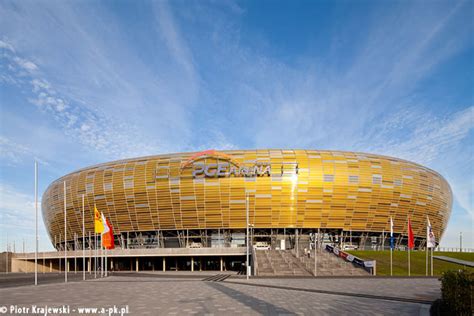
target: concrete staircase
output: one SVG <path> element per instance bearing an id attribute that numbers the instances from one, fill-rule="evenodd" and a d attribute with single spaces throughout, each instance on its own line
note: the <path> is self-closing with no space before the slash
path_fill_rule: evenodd
<path id="1" fill-rule="evenodd" d="M 315 269 L 314 251 L 309 258 L 304 255 L 304 251 L 300 251 L 300 255 L 297 259 L 296 252 L 289 250 L 255 250 L 255 257 L 256 260 L 255 265 L 257 276 L 313 276 Z M 344 260 L 324 250 L 317 251 L 317 276 L 366 276 L 370 274 L 363 269 L 356 267 L 351 263 Z"/>
<path id="2" fill-rule="evenodd" d="M 284 250 L 255 250 L 257 276 L 309 276 L 312 274 L 306 270 L 303 263 L 294 256 L 290 251 Z"/>

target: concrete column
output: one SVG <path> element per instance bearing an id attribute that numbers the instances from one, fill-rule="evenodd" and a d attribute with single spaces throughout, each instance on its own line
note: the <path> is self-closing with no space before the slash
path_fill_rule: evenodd
<path id="1" fill-rule="evenodd" d="M 220 270 L 222 273 L 223 269 L 223 259 L 224 258 L 220 257 Z"/>
<path id="2" fill-rule="evenodd" d="M 52 265 L 52 260 L 50 260 L 49 265 L 49 269 L 50 271 L 48 272 L 52 272 L 52 268 L 53 270 Z"/>
<path id="3" fill-rule="evenodd" d="M 110 258 L 110 271 L 112 271 L 114 267 L 113 262 L 113 258 Z"/>
<path id="4" fill-rule="evenodd" d="M 166 259 L 164 256 L 162 260 L 163 260 L 163 272 L 167 271 L 166 270 Z"/>
<path id="5" fill-rule="evenodd" d="M 191 257 L 191 270 L 193 273 L 194 269 L 194 259 L 195 258 Z"/>
<path id="6" fill-rule="evenodd" d="M 137 256 L 136 261 L 136 272 L 140 271 L 139 270 L 139 260 Z"/>
<path id="7" fill-rule="evenodd" d="M 155 269 L 154 258 L 152 258 L 152 270 L 154 273 Z"/>
<path id="8" fill-rule="evenodd" d="M 91 272 L 91 259 L 89 258 L 87 259 L 85 260 L 87 260 L 88 272 Z"/>
<path id="9" fill-rule="evenodd" d="M 202 258 L 201 256 L 199 263 L 199 271 L 202 271 Z"/>
<path id="10" fill-rule="evenodd" d="M 70 272 L 70 264 L 69 260 L 65 260 L 67 261 L 67 272 Z"/>

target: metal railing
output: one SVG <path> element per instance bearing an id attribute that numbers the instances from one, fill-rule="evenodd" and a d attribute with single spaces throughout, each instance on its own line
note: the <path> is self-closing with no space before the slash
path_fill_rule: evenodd
<path id="1" fill-rule="evenodd" d="M 204 247 L 200 248 L 175 248 L 133 249 L 125 249 L 117 248 L 113 250 L 108 250 L 108 256 L 111 257 L 146 256 L 171 256 L 210 255 L 210 256 L 217 255 L 241 255 L 245 253 L 245 248 L 219 248 Z M 50 259 L 64 258 L 64 251 L 53 251 L 51 252 L 41 252 L 37 255 L 42 259 L 44 257 Z M 81 257 L 84 255 L 82 250 L 71 251 L 67 251 L 67 258 Z M 34 253 L 27 253 L 23 254 L 15 254 L 14 258 L 21 259 L 34 259 Z M 87 250 L 85 256 L 88 257 L 96 257 L 95 250 Z"/>
<path id="2" fill-rule="evenodd" d="M 474 252 L 474 248 L 465 248 L 447 247 L 438 247 L 436 248 L 435 249 L 435 253 L 436 251 L 443 252 L 465 252 L 469 253 Z"/>

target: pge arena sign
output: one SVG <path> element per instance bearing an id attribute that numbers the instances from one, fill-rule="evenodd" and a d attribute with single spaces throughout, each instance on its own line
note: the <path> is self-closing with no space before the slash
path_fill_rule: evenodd
<path id="1" fill-rule="evenodd" d="M 193 178 L 205 176 L 204 177 L 242 177 L 271 176 L 271 166 L 269 162 L 258 162 L 251 166 L 243 165 L 236 162 L 231 156 L 212 150 L 208 150 L 196 154 L 182 164 L 181 171 L 192 166 L 193 168 L 192 174 Z M 213 158 L 217 159 L 218 163 L 200 163 L 199 161 L 206 158 Z M 221 163 L 218 161 L 220 160 L 224 161 Z"/>

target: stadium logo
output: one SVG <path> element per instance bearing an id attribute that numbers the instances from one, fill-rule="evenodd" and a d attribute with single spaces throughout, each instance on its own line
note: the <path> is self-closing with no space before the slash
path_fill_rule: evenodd
<path id="1" fill-rule="evenodd" d="M 181 171 L 192 166 L 193 168 L 192 174 L 193 178 L 200 177 L 208 177 L 212 178 L 219 177 L 242 177 L 271 176 L 271 166 L 269 162 L 264 162 L 256 163 L 251 166 L 241 164 L 236 161 L 230 156 L 215 150 L 207 150 L 197 153 L 191 157 L 181 165 Z M 214 158 L 218 163 L 201 163 L 200 161 L 207 158 Z"/>

